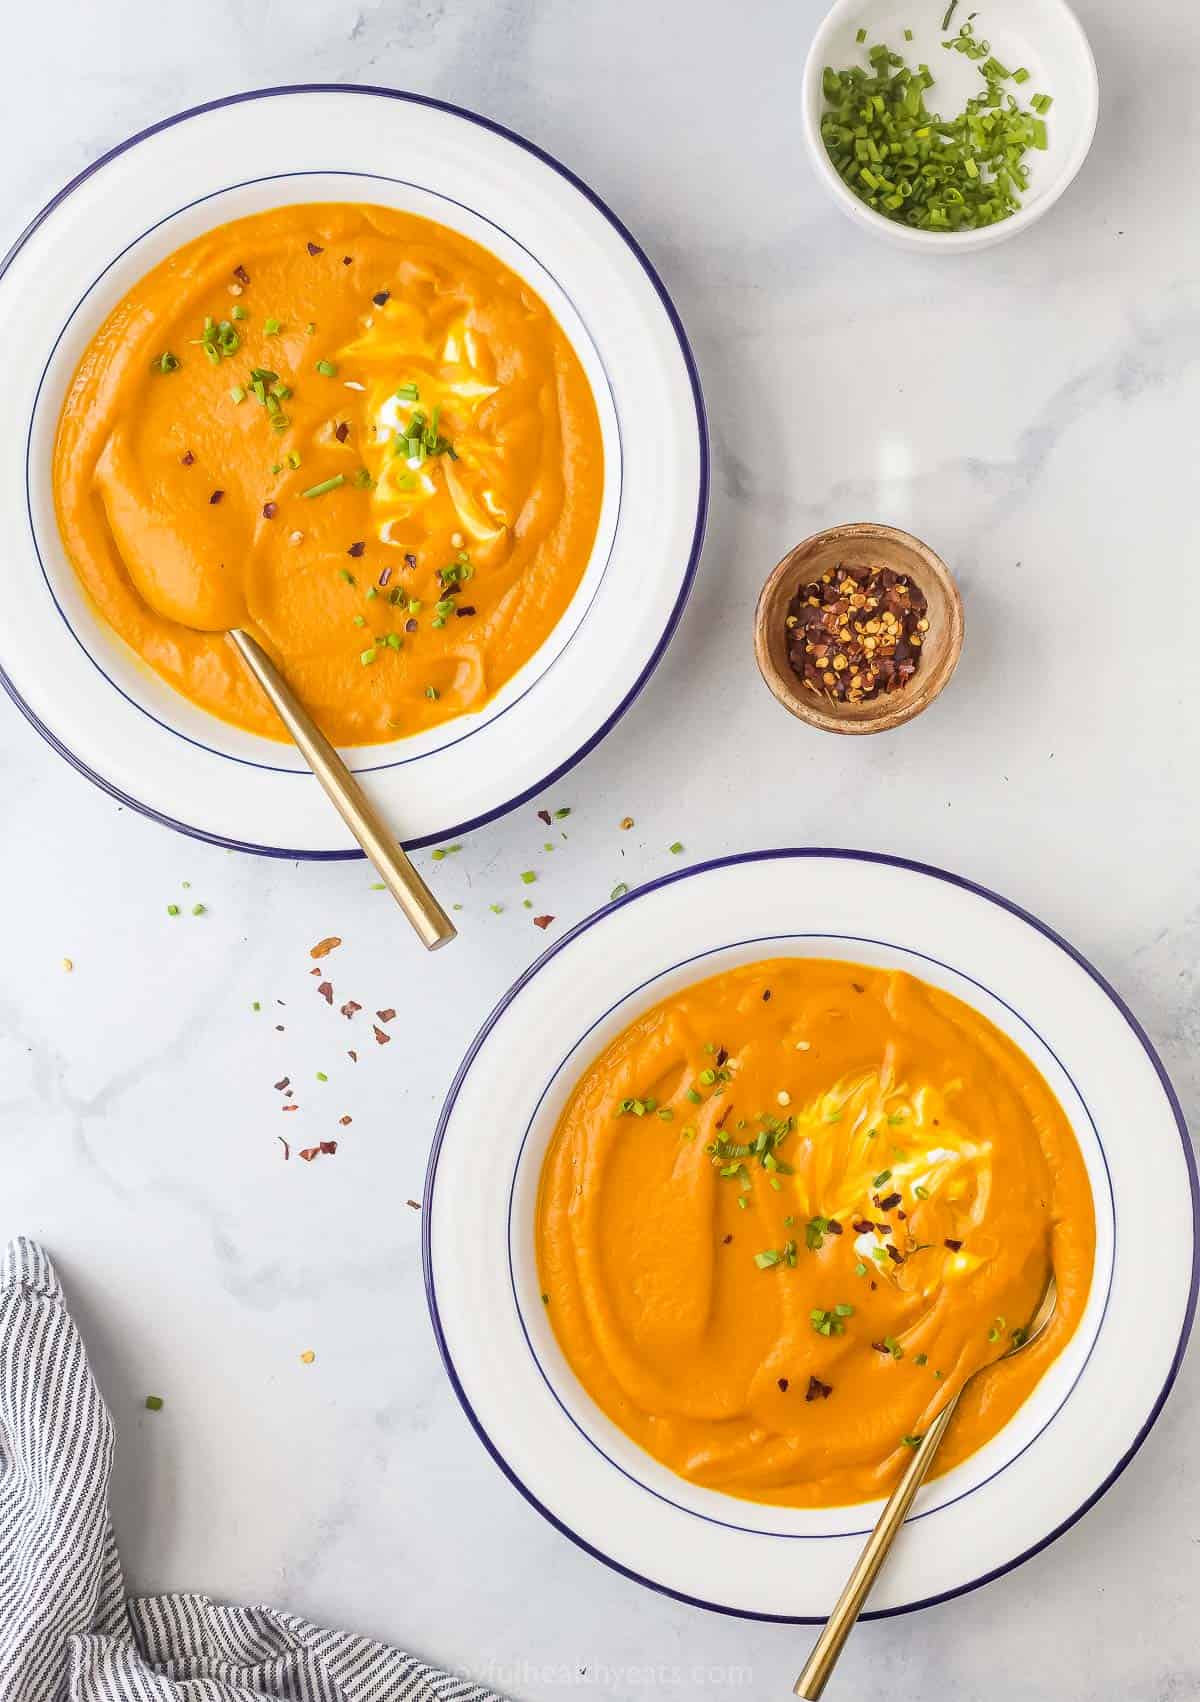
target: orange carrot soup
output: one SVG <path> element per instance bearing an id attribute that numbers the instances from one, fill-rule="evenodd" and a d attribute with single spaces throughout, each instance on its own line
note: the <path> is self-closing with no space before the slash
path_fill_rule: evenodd
<path id="1" fill-rule="evenodd" d="M 222 633 L 247 625 L 275 656 L 330 738 L 345 745 L 392 740 L 484 706 L 546 640 L 579 585 L 596 537 L 605 468 L 598 414 L 581 362 L 543 301 L 494 255 L 443 225 L 379 206 L 296 205 L 248 217 L 198 237 L 157 266 L 126 295 L 93 338 L 71 383 L 59 424 L 53 468 L 57 513 L 67 552 L 96 609 L 140 659 L 192 703 L 250 732 L 278 739 L 284 730 Z"/>
<path id="2" fill-rule="evenodd" d="M 974 1371 L 934 1468 L 942 1472 L 980 1447 L 1009 1420 L 1077 1328 L 1091 1285 L 1095 1235 L 1092 1197 L 1083 1159 L 1063 1110 L 1038 1071 L 1014 1043 L 969 1005 L 904 973 L 827 960 L 779 959 L 738 968 L 688 987 L 645 1012 L 602 1052 L 575 1086 L 544 1159 L 536 1221 L 538 1266 L 548 1314 L 568 1362 L 600 1409 L 650 1454 L 690 1482 L 756 1501 L 808 1508 L 853 1503 L 886 1495 L 927 1424 Z M 1057 1311 L 1047 1331 L 1022 1354 L 998 1364 L 1035 1313 L 1052 1270 L 1058 1282 Z"/>

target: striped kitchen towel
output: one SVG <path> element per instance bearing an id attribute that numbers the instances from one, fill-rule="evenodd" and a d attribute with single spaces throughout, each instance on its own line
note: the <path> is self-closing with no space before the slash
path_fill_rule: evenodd
<path id="1" fill-rule="evenodd" d="M 53 1267 L 39 1245 L 22 1237 L 9 1246 L 0 1265 L 0 1702 L 260 1702 L 501 1702 L 494 1692 L 366 1638 L 326 1630 L 270 1607 L 237 1608 L 186 1593 L 128 1600 L 107 1506 L 114 1432 Z"/>

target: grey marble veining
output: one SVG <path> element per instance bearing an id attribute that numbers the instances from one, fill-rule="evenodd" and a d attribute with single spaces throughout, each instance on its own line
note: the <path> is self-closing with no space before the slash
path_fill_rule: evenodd
<path id="1" fill-rule="evenodd" d="M 651 687 L 609 739 L 545 801 L 572 806 L 568 840 L 549 858 L 532 807 L 473 835 L 435 874 L 463 929 L 454 951 L 419 962 L 362 865 L 302 866 L 244 859 L 169 835 L 90 789 L 1 702 L 4 924 L 0 965 L 0 1232 L 42 1236 L 69 1287 L 121 1435 L 115 1509 L 132 1585 L 275 1601 L 480 1673 L 528 1702 L 574 1688 L 613 1698 L 787 1695 L 808 1635 L 676 1606 L 606 1571 L 557 1535 L 508 1486 L 475 1440 L 440 1370 L 423 1307 L 415 1199 L 440 1096 L 470 1032 L 544 942 L 521 907 L 517 872 L 534 862 L 558 928 L 677 860 L 767 844 L 835 843 L 891 850 L 949 866 L 1013 896 L 1074 940 L 1135 1005 L 1194 1117 L 1200 1074 L 1195 489 L 1200 350 L 1200 232 L 1191 189 L 1200 167 L 1194 84 L 1200 20 L 1184 0 L 1134 14 L 1116 0 L 1081 0 L 1103 79 L 1101 128 L 1082 178 L 1040 225 L 1013 243 L 953 264 L 877 247 L 840 218 L 811 178 L 798 131 L 798 75 L 820 3 L 583 0 L 218 0 L 200 11 L 177 0 L 55 0 L 7 16 L 0 246 L 67 177 L 130 131 L 193 102 L 264 83 L 340 79 L 407 86 L 473 107 L 533 137 L 585 177 L 634 229 L 665 276 L 695 343 L 712 418 L 715 484 L 702 575 L 679 634 Z M 859 1631 L 837 1692 L 990 1702 L 1171 1702 L 1200 1696 L 1200 1492 L 1194 1465 L 1200 1374 L 1191 1360 L 1146 1447 L 1108 1496 L 1050 1551 L 968 1599 Z M 870 515 L 913 527 L 961 576 L 969 638 L 955 685 L 926 717 L 878 741 L 826 740 L 791 723 L 757 682 L 747 629 L 763 574 L 792 542 L 817 526 Z M 314 997 L 307 946 L 329 932 L 347 942 L 329 966 L 340 995 L 398 1009 L 396 1043 L 381 1049 Z M 335 1161 L 285 1165 L 276 1135 L 353 1116 Z M 271 1082 L 287 1073 L 305 1109 L 284 1118 Z M 202 918 L 165 916 L 184 895 L 209 907 Z"/>

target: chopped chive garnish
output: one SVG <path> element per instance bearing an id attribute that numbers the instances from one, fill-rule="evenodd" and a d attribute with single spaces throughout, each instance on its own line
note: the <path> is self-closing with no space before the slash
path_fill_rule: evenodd
<path id="1" fill-rule="evenodd" d="M 395 393 L 396 399 L 417 402 L 420 398 L 419 389 L 416 383 L 410 382 L 399 386 Z"/>
<path id="2" fill-rule="evenodd" d="M 169 351 L 165 351 L 151 362 L 152 369 L 166 374 L 177 370 L 180 364 L 178 357 Z"/>
<path id="3" fill-rule="evenodd" d="M 440 694 L 436 688 L 431 685 L 426 687 L 425 692 L 425 696 L 429 699 L 434 701 L 438 700 Z"/>
<path id="4" fill-rule="evenodd" d="M 537 879 L 536 872 L 528 870 L 521 873 L 520 880 L 525 884 L 533 884 Z"/>
<path id="5" fill-rule="evenodd" d="M 268 318 L 264 321 L 263 330 L 265 335 L 277 335 L 281 330 L 281 322 L 275 318 Z"/>
<path id="6" fill-rule="evenodd" d="M 369 666 L 375 662 L 377 655 L 376 647 L 372 646 L 360 652 L 360 664 L 363 666 Z"/>
<path id="7" fill-rule="evenodd" d="M 178 916 L 180 913 L 180 908 L 178 904 L 171 903 L 166 906 L 168 916 Z"/>
<path id="8" fill-rule="evenodd" d="M 669 846 L 669 850 L 671 854 L 680 854 L 684 849 L 682 842 L 676 841 Z"/>
<path id="9" fill-rule="evenodd" d="M 345 484 L 345 475 L 339 473 L 307 489 L 301 493 L 304 498 L 315 498 L 338 488 Z"/>
<path id="10" fill-rule="evenodd" d="M 857 30 L 855 39 L 858 44 L 864 43 L 867 39 L 867 30 L 861 27 Z"/>
<path id="11" fill-rule="evenodd" d="M 929 1199 L 930 1195 L 928 1188 L 922 1185 L 917 1185 L 914 1189 L 914 1194 L 917 1199 L 922 1201 Z"/>
<path id="12" fill-rule="evenodd" d="M 196 903 L 192 908 L 192 916 L 199 916 L 205 913 L 207 907 L 202 903 Z"/>
<path id="13" fill-rule="evenodd" d="M 236 404 L 242 403 L 246 397 L 246 391 L 242 386 L 238 385 L 231 388 L 229 393 L 232 401 Z"/>
<path id="14" fill-rule="evenodd" d="M 612 890 L 610 894 L 610 900 L 615 900 L 625 895 L 629 890 L 628 883 L 618 883 Z"/>
<path id="15" fill-rule="evenodd" d="M 158 1411 L 162 1410 L 164 1403 L 163 1398 L 156 1395 L 147 1395 L 145 1398 L 145 1409 L 152 1411 Z"/>
<path id="16" fill-rule="evenodd" d="M 338 369 L 336 363 L 330 361 L 326 359 L 317 361 L 315 369 L 320 375 L 331 378 L 336 376 Z"/>
<path id="17" fill-rule="evenodd" d="M 248 316 L 247 309 L 240 304 L 235 304 L 231 310 L 231 318 L 235 320 L 245 320 Z"/>
<path id="18" fill-rule="evenodd" d="M 288 466 L 294 470 L 298 469 L 301 464 L 301 454 L 294 450 L 289 452 L 286 458 Z"/>

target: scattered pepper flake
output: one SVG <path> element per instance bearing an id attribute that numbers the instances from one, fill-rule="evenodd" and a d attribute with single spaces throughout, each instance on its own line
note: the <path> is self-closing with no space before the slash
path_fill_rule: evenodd
<path id="1" fill-rule="evenodd" d="M 384 1045 L 390 1042 L 391 1036 L 376 1024 L 372 1024 L 374 1036 L 378 1044 Z"/>
<path id="2" fill-rule="evenodd" d="M 302 1351 L 299 1357 L 301 1362 L 306 1365 L 315 1362 L 315 1352 L 311 1349 Z"/>
<path id="3" fill-rule="evenodd" d="M 547 914 L 533 917 L 534 925 L 544 930 L 550 926 L 555 920 L 555 916 Z"/>
<path id="4" fill-rule="evenodd" d="M 545 809 L 539 809 L 537 812 L 538 819 L 543 822 L 546 826 L 550 826 L 552 819 L 549 811 Z"/>
<path id="5" fill-rule="evenodd" d="M 806 1402 L 812 1402 L 818 1399 L 828 1399 L 833 1391 L 832 1386 L 823 1382 L 815 1376 L 810 1376 L 805 1398 Z"/>
<path id="6" fill-rule="evenodd" d="M 340 1013 L 349 1020 L 363 1007 L 355 1000 L 349 1000 L 340 1007 Z"/>
<path id="7" fill-rule="evenodd" d="M 333 997 L 333 989 L 331 984 L 327 981 L 322 981 L 317 988 L 319 995 L 324 998 L 326 1003 L 332 1005 Z"/>
<path id="8" fill-rule="evenodd" d="M 391 1022 L 397 1014 L 395 1008 L 387 1008 L 376 1011 L 376 1015 L 380 1022 L 385 1023 Z"/>
<path id="9" fill-rule="evenodd" d="M 210 495 L 209 501 L 210 505 L 215 505 L 220 503 L 224 495 L 223 489 L 214 489 Z"/>
<path id="10" fill-rule="evenodd" d="M 339 936 L 330 936 L 322 939 L 310 949 L 310 958 L 314 960 L 322 959 L 343 943 Z"/>

